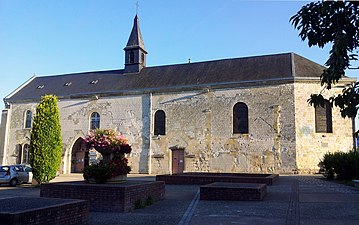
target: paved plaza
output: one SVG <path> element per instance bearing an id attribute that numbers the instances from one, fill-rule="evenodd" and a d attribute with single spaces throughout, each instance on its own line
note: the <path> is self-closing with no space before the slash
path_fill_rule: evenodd
<path id="1" fill-rule="evenodd" d="M 127 213 L 110 213 L 90 212 L 89 217 L 89 225 L 102 224 L 129 224 L 133 225 L 137 224 L 150 225 L 161 224 L 165 225 L 176 224 L 189 224 L 193 225 L 198 224 L 214 225 L 223 224 L 256 225 L 260 224 L 277 225 L 348 225 L 359 224 L 359 191 L 352 187 L 323 180 L 321 175 L 313 176 L 280 176 L 279 180 L 272 186 L 267 186 L 267 194 L 263 201 L 199 201 L 199 186 L 193 185 L 166 185 L 166 199 L 150 206 Z M 28 185 L 24 185 L 17 187 L 9 187 L 4 185 L 0 187 L 0 198 L 5 198 L 13 196 L 39 196 L 40 188 Z M 74 181 L 82 179 L 82 175 L 77 174 L 59 176 L 51 182 Z M 155 176 L 141 175 L 129 175 L 128 179 L 149 180 L 154 180 Z"/>

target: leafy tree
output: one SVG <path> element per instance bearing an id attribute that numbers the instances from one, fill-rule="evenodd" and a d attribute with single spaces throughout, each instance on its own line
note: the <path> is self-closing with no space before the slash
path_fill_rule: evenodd
<path id="1" fill-rule="evenodd" d="M 57 97 L 52 95 L 46 95 L 42 97 L 41 102 L 37 106 L 31 134 L 30 151 L 30 161 L 35 178 L 40 183 L 47 182 L 55 178 L 61 162 L 62 150 L 62 145 L 61 130 L 59 118 L 59 112 L 57 104 Z"/>
<path id="2" fill-rule="evenodd" d="M 320 1 L 310 3 L 302 7 L 295 15 L 290 18 L 293 26 L 300 31 L 299 36 L 303 41 L 307 40 L 309 47 L 316 46 L 322 48 L 327 44 L 332 43 L 332 47 L 328 59 L 325 64 L 326 68 L 321 75 L 321 84 L 327 89 L 331 89 L 332 85 L 338 83 L 345 75 L 345 69 L 359 69 L 351 67 L 358 59 L 359 35 L 359 2 L 355 1 Z M 342 93 L 329 98 L 330 103 L 340 108 L 342 117 L 348 117 L 353 118 L 357 115 L 359 100 L 359 83 L 357 82 L 343 89 Z M 308 102 L 315 106 L 324 104 L 324 97 L 320 94 L 312 94 Z"/>

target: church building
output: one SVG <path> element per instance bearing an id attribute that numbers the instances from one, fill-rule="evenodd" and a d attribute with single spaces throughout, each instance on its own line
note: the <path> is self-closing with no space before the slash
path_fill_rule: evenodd
<path id="1" fill-rule="evenodd" d="M 125 49 L 125 69 L 87 72 L 49 76 L 32 77 L 9 95 L 4 98 L 5 108 L 2 112 L 0 132 L 0 164 L 29 163 L 29 154 L 30 134 L 36 107 L 43 95 L 52 94 L 57 96 L 62 131 L 63 151 L 60 173 L 68 173 L 81 172 L 91 156 L 85 146 L 83 137 L 89 130 L 99 128 L 104 129 L 109 128 L 121 131 L 132 146 L 132 153 L 128 156 L 133 173 L 161 174 L 204 171 L 213 172 L 299 173 L 312 173 L 318 171 L 318 163 L 326 152 L 347 151 L 353 148 L 353 120 L 342 118 L 337 108 L 332 108 L 328 102 L 322 107 L 315 108 L 306 103 L 311 93 L 321 92 L 320 77 L 324 67 L 295 53 L 288 53 L 225 59 L 191 63 L 146 67 L 147 53 L 141 33 L 137 14 Z M 323 95 L 328 98 L 334 93 L 340 93 L 343 86 L 350 84 L 356 80 L 352 78 L 345 78 L 330 90 L 325 90 Z"/>

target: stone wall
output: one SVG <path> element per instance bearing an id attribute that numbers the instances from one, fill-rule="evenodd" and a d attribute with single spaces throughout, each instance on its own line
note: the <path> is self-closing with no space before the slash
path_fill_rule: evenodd
<path id="1" fill-rule="evenodd" d="M 58 104 L 60 113 L 60 119 L 62 131 L 63 147 L 63 160 L 60 171 L 62 173 L 69 173 L 71 166 L 71 156 L 73 146 L 77 139 L 83 137 L 89 129 L 90 123 L 90 117 L 93 112 L 98 112 L 101 117 L 100 128 L 112 128 L 121 131 L 128 139 L 133 147 L 133 151 L 130 156 L 130 164 L 134 173 L 148 173 L 148 167 L 149 131 L 149 95 L 138 96 L 133 96 L 93 99 L 78 99 L 72 100 L 64 99 L 60 99 Z M 8 140 L 8 144 L 5 164 L 15 164 L 18 154 L 16 147 L 17 144 L 29 144 L 30 133 L 31 129 L 23 129 L 24 117 L 26 110 L 31 110 L 35 116 L 36 103 L 17 103 L 11 105 L 11 119 Z"/>
<path id="2" fill-rule="evenodd" d="M 352 124 L 350 119 L 342 119 L 338 110 L 333 109 L 333 134 L 315 133 L 314 109 L 306 104 L 311 92 L 322 90 L 318 82 L 297 82 L 274 85 L 262 85 L 239 88 L 163 93 L 152 93 L 106 97 L 75 99 L 59 99 L 59 106 L 63 140 L 63 160 L 60 173 L 71 173 L 71 157 L 75 142 L 86 134 L 89 128 L 90 116 L 93 112 L 98 112 L 101 117 L 100 128 L 115 128 L 123 133 L 127 137 L 133 148 L 129 158 L 133 173 L 141 173 L 164 174 L 172 172 L 172 152 L 169 147 L 178 146 L 185 148 L 185 171 L 226 172 L 292 173 L 298 171 L 302 173 L 318 171 L 317 164 L 325 152 L 332 151 L 347 151 L 352 148 Z M 24 129 L 25 110 L 31 110 L 35 116 L 36 103 L 13 103 L 7 113 L 8 126 L 6 143 L 2 152 L 4 156 L 4 164 L 15 164 L 18 154 L 16 144 L 29 144 L 30 129 Z M 233 106 L 240 101 L 248 105 L 249 123 L 249 134 L 233 134 Z M 155 136 L 153 132 L 154 128 L 153 120 L 156 110 L 163 110 L 166 115 L 166 135 Z M 333 91 L 340 92 L 340 88 L 334 88 Z M 328 91 L 325 96 L 331 96 Z"/>
<path id="3" fill-rule="evenodd" d="M 175 146 L 185 147 L 185 171 L 235 172 L 290 172 L 296 167 L 295 158 L 295 141 L 293 85 L 288 83 L 283 85 L 254 87 L 200 92 L 190 92 L 173 94 L 153 95 L 152 100 L 152 115 L 158 110 L 163 110 L 166 114 L 166 135 L 151 138 L 151 155 L 163 155 L 163 157 L 151 158 L 151 172 L 156 174 L 171 173 L 171 152 L 170 147 Z M 247 104 L 249 112 L 249 134 L 233 134 L 233 106 L 240 101 Z"/>
<path id="4" fill-rule="evenodd" d="M 310 82 L 296 82 L 294 90 L 295 100 L 295 110 L 296 118 L 295 122 L 296 126 L 296 143 L 297 153 L 296 155 L 299 173 L 311 173 L 319 171 L 318 163 L 326 152 L 330 152 L 341 151 L 345 152 L 351 150 L 353 147 L 352 124 L 352 120 L 348 118 L 345 119 L 341 117 L 339 109 L 334 107 L 332 111 L 333 125 L 333 133 L 315 133 L 315 109 L 307 103 L 307 101 L 312 93 L 319 93 L 323 88 L 318 83 Z M 327 90 L 323 92 L 323 96 L 327 98 L 331 97 L 335 93 L 341 93 L 342 87 L 334 88 L 329 91 Z"/>
<path id="5" fill-rule="evenodd" d="M 4 157 L 3 164 L 15 164 L 20 153 L 16 145 L 24 146 L 26 144 L 30 144 L 30 133 L 31 129 L 27 128 L 24 128 L 25 118 L 25 114 L 27 110 L 31 110 L 34 114 L 36 105 L 35 103 L 17 103 L 11 105 L 11 108 L 7 110 L 8 117 L 7 127 L 4 129 L 7 129 L 6 142 L 5 140 L 6 145 L 4 147 Z"/>

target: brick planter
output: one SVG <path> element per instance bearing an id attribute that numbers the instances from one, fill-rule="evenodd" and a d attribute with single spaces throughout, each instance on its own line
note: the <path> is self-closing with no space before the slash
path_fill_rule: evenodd
<path id="1" fill-rule="evenodd" d="M 156 178 L 157 181 L 163 181 L 167 184 L 182 184 L 203 185 L 208 184 L 216 182 L 247 183 L 260 183 L 264 184 L 271 185 L 278 179 L 279 175 L 277 174 L 261 174 L 239 173 L 182 173 L 184 174 L 162 175 L 157 175 Z"/>
<path id="2" fill-rule="evenodd" d="M 82 200 L 45 198 L 31 197 L 12 197 L 14 198 L 1 199 L 0 210 L 0 224 L 15 225 L 45 225 L 52 224 L 50 225 L 79 224 L 86 224 L 88 220 L 88 202 Z"/>
<path id="3" fill-rule="evenodd" d="M 262 200 L 267 193 L 266 184 L 261 184 L 239 183 L 233 183 L 217 182 L 200 187 L 200 200 L 215 200 L 238 201 L 245 201 L 258 200 Z"/>
<path id="4" fill-rule="evenodd" d="M 165 182 L 130 181 L 125 182 L 127 183 L 113 184 L 90 184 L 83 182 L 53 183 L 45 184 L 41 185 L 40 197 L 57 198 L 66 198 L 87 200 L 89 203 L 89 211 L 106 212 L 128 212 L 135 209 L 135 204 L 139 201 L 144 202 L 148 199 L 155 201 L 163 200 L 165 196 Z"/>

